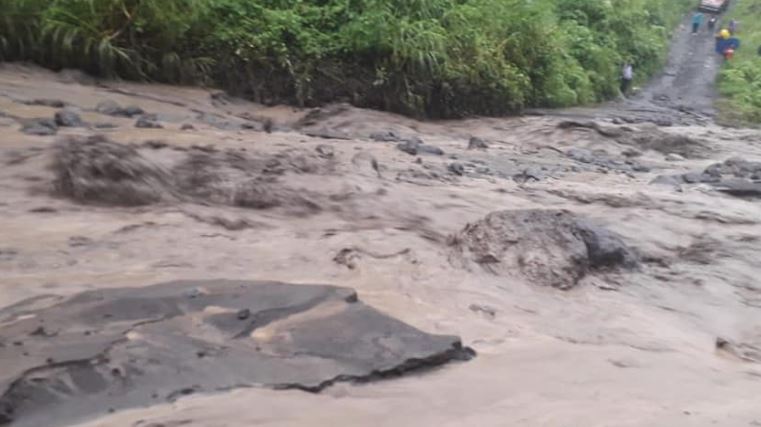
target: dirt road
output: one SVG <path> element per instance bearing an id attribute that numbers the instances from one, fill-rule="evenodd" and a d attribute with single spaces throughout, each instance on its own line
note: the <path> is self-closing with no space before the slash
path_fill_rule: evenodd
<path id="1" fill-rule="evenodd" d="M 758 263 L 761 210 L 757 180 L 761 180 L 761 132 L 722 128 L 710 122 L 713 87 L 708 83 L 718 64 L 705 52 L 713 46 L 709 35 L 691 36 L 682 28 L 666 72 L 636 98 L 599 109 L 578 109 L 559 115 L 428 123 L 340 105 L 310 111 L 263 107 L 207 90 L 122 83 L 97 83 L 75 73 L 53 73 L 10 64 L 0 68 L 0 307 L 39 297 L 33 305 L 0 317 L 0 338 L 37 308 L 56 303 L 42 295 L 73 296 L 83 291 L 138 288 L 179 279 L 259 280 L 332 285 L 355 289 L 363 303 L 426 333 L 457 337 L 478 353 L 474 359 L 371 383 L 338 382 L 319 393 L 244 385 L 126 408 L 91 405 L 86 417 L 63 412 L 48 425 L 109 426 L 506 426 L 761 426 L 761 267 Z M 182 329 L 216 337 L 205 318 L 227 311 L 208 305 Z M 276 347 L 294 337 L 286 324 L 249 336 Z M 73 377 L 65 390 L 49 388 L 52 401 L 78 388 Z M 19 351 L 15 342 L 1 340 L 0 358 Z M 18 417 L 11 426 L 40 425 L 40 418 Z M 324 314 L 309 312 L 298 324 L 324 321 Z M 44 366 L 24 375 L 32 385 L 35 373 L 57 374 Z M 28 340 L 42 340 L 52 333 L 44 329 Z M 0 374 L 10 362 L 0 359 Z"/>

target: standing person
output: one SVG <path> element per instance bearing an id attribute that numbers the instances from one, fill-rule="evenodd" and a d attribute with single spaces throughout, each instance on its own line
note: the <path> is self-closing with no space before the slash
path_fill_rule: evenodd
<path id="1" fill-rule="evenodd" d="M 693 15 L 692 22 L 692 35 L 697 34 L 703 21 L 704 17 L 703 13 L 699 11 Z"/>
<path id="2" fill-rule="evenodd" d="M 633 79 L 633 67 L 630 62 L 626 62 L 622 68 L 621 83 L 621 93 L 626 96 L 631 86 L 631 83 Z"/>
<path id="3" fill-rule="evenodd" d="M 717 18 L 716 16 L 712 16 L 709 20 L 707 25 L 709 30 L 712 31 L 714 30 L 717 22 Z"/>
<path id="4" fill-rule="evenodd" d="M 731 19 L 728 25 L 728 30 L 730 34 L 730 35 L 734 35 L 736 33 L 737 29 L 738 22 L 734 19 Z"/>

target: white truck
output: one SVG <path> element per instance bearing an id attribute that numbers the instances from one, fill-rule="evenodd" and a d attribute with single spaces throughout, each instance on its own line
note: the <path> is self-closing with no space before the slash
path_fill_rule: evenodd
<path id="1" fill-rule="evenodd" d="M 710 13 L 720 13 L 725 11 L 729 5 L 730 0 L 701 0 L 699 6 L 699 10 Z"/>

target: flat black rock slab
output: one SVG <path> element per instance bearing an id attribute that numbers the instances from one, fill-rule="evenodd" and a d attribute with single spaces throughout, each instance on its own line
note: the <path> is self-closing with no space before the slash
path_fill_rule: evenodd
<path id="1" fill-rule="evenodd" d="M 317 392 L 338 381 L 366 381 L 399 375 L 412 370 L 440 365 L 453 360 L 465 360 L 475 354 L 453 336 L 429 335 L 359 302 L 354 290 L 331 286 L 239 281 L 210 280 L 206 281 L 179 281 L 138 288 L 110 289 L 84 292 L 67 299 L 54 297 L 29 300 L 0 310 L 0 422 L 21 426 L 59 425 L 129 407 L 144 406 L 198 392 L 223 391 L 238 387 L 266 387 Z"/>

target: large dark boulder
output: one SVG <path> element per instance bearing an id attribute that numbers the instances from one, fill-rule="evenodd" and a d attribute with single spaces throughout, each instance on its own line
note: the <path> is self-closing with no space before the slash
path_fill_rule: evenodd
<path id="1" fill-rule="evenodd" d="M 428 334 L 361 303 L 353 289 L 322 285 L 295 285 L 272 282 L 204 280 L 173 282 L 145 287 L 88 291 L 41 308 L 39 298 L 0 310 L 0 343 L 0 360 L 4 361 L 0 376 L 0 422 L 16 418 L 14 426 L 60 426 L 98 413 L 174 400 L 187 394 L 219 391 L 242 387 L 263 387 L 318 392 L 338 381 L 366 381 L 400 375 L 413 370 L 471 358 L 473 351 L 463 347 L 458 337 Z"/>
<path id="2" fill-rule="evenodd" d="M 585 277 L 590 274 L 620 271 L 637 267 L 638 263 L 636 253 L 627 246 L 621 237 L 590 221 L 567 211 L 534 209 L 536 210 L 509 210 L 490 213 L 483 219 L 467 225 L 461 232 L 451 237 L 450 242 L 453 247 L 452 261 L 466 267 L 473 263 L 495 274 L 508 277 L 523 278 L 529 283 L 565 289 L 573 288 Z"/>

